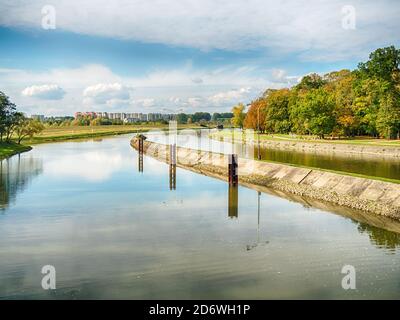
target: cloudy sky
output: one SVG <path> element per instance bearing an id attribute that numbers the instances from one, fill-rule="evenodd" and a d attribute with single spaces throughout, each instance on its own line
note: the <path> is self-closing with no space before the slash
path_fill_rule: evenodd
<path id="1" fill-rule="evenodd" d="M 0 0 L 0 90 L 6 93 L 26 114 L 71 115 L 76 111 L 175 112 L 214 111 L 227 111 L 237 102 L 247 103 L 267 88 L 279 88 L 293 85 L 304 75 L 313 72 L 323 73 L 344 68 L 355 68 L 358 62 L 367 59 L 370 52 L 376 48 L 391 45 L 400 46 L 400 3 L 396 0 L 329 1 L 299 0 L 274 1 L 258 0 L 149 0 L 88 0 L 84 1 L 66 0 Z"/>

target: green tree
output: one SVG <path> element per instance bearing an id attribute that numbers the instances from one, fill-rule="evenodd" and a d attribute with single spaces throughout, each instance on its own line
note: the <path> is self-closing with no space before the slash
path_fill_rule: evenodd
<path id="1" fill-rule="evenodd" d="M 17 137 L 17 141 L 19 145 L 23 139 L 27 137 L 32 138 L 34 135 L 39 133 L 44 129 L 44 125 L 39 121 L 22 117 L 21 117 L 17 126 L 16 127 L 15 132 Z"/>
<path id="2" fill-rule="evenodd" d="M 300 82 L 296 87 L 297 89 L 302 90 L 308 90 L 321 88 L 326 82 L 321 76 L 315 73 L 313 73 L 303 77 Z"/>
<path id="3" fill-rule="evenodd" d="M 264 99 L 266 99 L 265 122 L 265 127 L 267 132 L 278 133 L 286 133 L 290 131 L 291 125 L 289 119 L 288 107 L 289 103 L 289 97 L 290 93 L 289 89 L 282 89 L 280 90 L 275 90 L 271 91 L 269 95 Z"/>
<path id="4" fill-rule="evenodd" d="M 400 61 L 400 49 L 397 49 L 393 46 L 384 48 L 380 48 L 371 53 L 367 62 L 363 63 L 359 63 L 358 68 L 362 76 L 373 78 L 373 77 L 382 79 L 387 81 L 393 84 L 398 84 L 400 71 L 399 69 Z"/>
<path id="5" fill-rule="evenodd" d="M 184 113 L 178 113 L 176 119 L 178 124 L 186 124 L 188 120 L 188 115 Z"/>
<path id="6" fill-rule="evenodd" d="M 232 108 L 233 117 L 231 120 L 232 125 L 236 127 L 243 128 L 244 121 L 245 117 L 245 115 L 244 111 L 245 107 L 242 102 Z"/>
<path id="7" fill-rule="evenodd" d="M 380 106 L 376 121 L 377 125 L 377 129 L 381 136 L 391 139 L 396 138 L 400 138 L 400 98 L 397 92 L 389 91 L 380 99 Z"/>
<path id="8" fill-rule="evenodd" d="M 14 125 L 13 124 L 14 119 L 14 115 L 16 111 L 16 107 L 15 104 L 10 101 L 9 97 L 4 94 L 4 93 L 0 91 L 0 141 L 3 141 L 3 137 L 6 135 L 7 137 L 7 132 L 9 132 L 10 126 Z"/>
<path id="9" fill-rule="evenodd" d="M 199 122 L 201 120 L 209 121 L 211 120 L 211 116 L 210 113 L 206 112 L 197 112 L 192 115 L 191 116 L 193 122 Z"/>
<path id="10" fill-rule="evenodd" d="M 335 119 L 333 112 L 335 104 L 334 101 L 334 97 L 322 88 L 311 90 L 301 97 L 296 105 L 296 108 L 292 108 L 290 118 L 297 118 L 298 123 L 302 123 L 302 128 L 301 132 L 310 133 L 318 136 L 323 139 L 326 134 L 331 134 L 335 124 Z"/>

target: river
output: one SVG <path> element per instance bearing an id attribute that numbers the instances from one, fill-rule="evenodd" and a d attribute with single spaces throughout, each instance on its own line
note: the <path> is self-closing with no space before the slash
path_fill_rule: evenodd
<path id="1" fill-rule="evenodd" d="M 144 155 L 142 172 L 138 167 L 138 154 L 129 145 L 132 134 L 111 138 L 37 145 L 32 151 L 1 161 L 0 200 L 0 299 L 175 299 L 265 299 L 272 298 L 305 299 L 400 298 L 400 244 L 399 223 L 380 217 L 372 224 L 359 219 L 360 215 L 341 208 L 320 209 L 281 197 L 242 187 L 237 189 L 237 204 L 229 203 L 229 189 L 226 182 L 178 168 L 176 174 L 176 189 L 171 185 L 168 166 Z M 56 290 L 43 290 L 41 268 L 50 264 L 56 268 Z M 344 265 L 354 266 L 356 273 L 356 289 L 343 290 L 341 283 L 344 276 L 341 272 Z M 213 142 L 202 139 L 212 148 L 224 149 Z M 194 139 L 190 145 L 198 143 Z"/>

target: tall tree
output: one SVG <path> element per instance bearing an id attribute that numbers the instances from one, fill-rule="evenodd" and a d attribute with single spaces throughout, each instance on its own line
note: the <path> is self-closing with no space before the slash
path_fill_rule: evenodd
<path id="1" fill-rule="evenodd" d="M 265 132 L 265 122 L 266 118 L 265 115 L 266 105 L 266 101 L 264 98 L 260 98 L 252 102 L 244 120 L 244 127 L 249 129 L 258 130 L 261 132 Z"/>
<path id="2" fill-rule="evenodd" d="M 280 90 L 274 90 L 270 92 L 268 96 L 266 96 L 265 123 L 265 127 L 267 132 L 278 133 L 289 133 L 291 126 L 289 119 L 288 109 L 290 92 L 289 89 L 282 89 Z"/>
<path id="3" fill-rule="evenodd" d="M 0 91 L 0 141 L 3 141 L 3 137 L 8 134 L 7 133 L 9 129 L 13 122 L 12 123 L 15 111 L 16 113 L 16 108 L 15 104 L 10 101 L 9 97 L 4 94 L 4 93 Z"/>
<path id="4" fill-rule="evenodd" d="M 231 120 L 232 125 L 236 127 L 243 128 L 244 118 L 245 120 L 245 115 L 244 111 L 245 107 L 242 102 L 232 108 L 233 117 Z"/>
<path id="5" fill-rule="evenodd" d="M 26 118 L 22 116 L 19 123 L 16 128 L 15 132 L 17 136 L 17 142 L 20 144 L 23 139 L 27 137 L 31 138 L 36 134 L 40 133 L 44 128 L 44 126 L 40 121 Z"/>

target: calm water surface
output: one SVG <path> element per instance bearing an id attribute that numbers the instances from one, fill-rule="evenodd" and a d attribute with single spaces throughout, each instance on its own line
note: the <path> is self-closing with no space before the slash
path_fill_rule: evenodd
<path id="1" fill-rule="evenodd" d="M 0 299 L 33 298 L 37 299 L 124 298 L 142 299 L 165 298 L 250 299 L 275 298 L 400 298 L 400 234 L 332 213 L 305 207 L 298 203 L 239 186 L 237 211 L 228 205 L 229 190 L 225 182 L 177 168 L 176 190 L 170 190 L 168 165 L 144 156 L 143 172 L 138 172 L 138 155 L 129 145 L 130 135 L 95 141 L 55 143 L 35 146 L 33 151 L 1 161 L 0 203 Z M 57 290 L 45 292 L 41 287 L 41 268 L 45 265 L 54 265 L 57 272 Z M 342 266 L 352 264 L 357 272 L 357 289 L 346 291 L 341 288 Z"/>

